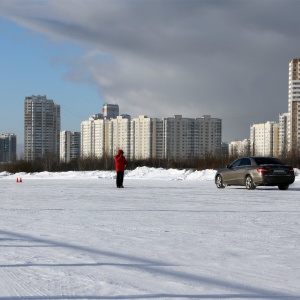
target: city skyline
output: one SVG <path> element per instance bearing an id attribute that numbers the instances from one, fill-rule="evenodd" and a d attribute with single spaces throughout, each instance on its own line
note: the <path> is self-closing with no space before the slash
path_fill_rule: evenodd
<path id="1" fill-rule="evenodd" d="M 0 79 L 2 83 L 0 122 L 0 133 L 16 133 L 18 144 L 23 144 L 23 116 L 24 98 L 33 95 L 44 95 L 61 105 L 61 130 L 80 131 L 80 123 L 93 114 L 100 113 L 103 103 L 119 104 L 121 112 L 135 117 L 142 114 L 152 117 L 169 117 L 180 114 L 190 118 L 208 114 L 223 120 L 223 142 L 248 139 L 250 124 L 278 120 L 279 114 L 288 111 L 288 64 L 290 59 L 299 57 L 300 42 L 298 36 L 300 2 L 291 0 L 253 1 L 149 1 L 72 1 L 72 7 L 69 1 L 5 1 L 0 2 L 0 34 L 2 65 Z"/>
<path id="2" fill-rule="evenodd" d="M 222 120 L 208 115 L 196 118 L 185 118 L 180 115 L 164 118 L 154 118 L 141 115 L 137 118 L 130 118 L 130 116 L 119 116 L 114 113 L 114 108 L 110 107 L 111 118 L 107 118 L 103 116 L 92 117 L 81 123 L 80 157 L 95 157 L 100 158 L 106 155 L 112 157 L 121 149 L 131 159 L 163 159 L 167 158 L 178 159 L 202 158 L 208 155 L 220 155 L 221 152 Z"/>

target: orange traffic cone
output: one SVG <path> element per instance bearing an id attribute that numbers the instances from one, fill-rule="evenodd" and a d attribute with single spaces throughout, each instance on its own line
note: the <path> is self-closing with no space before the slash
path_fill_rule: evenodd
<path id="1" fill-rule="evenodd" d="M 17 177 L 16 182 L 19 182 L 19 179 Z"/>
<path id="2" fill-rule="evenodd" d="M 20 181 L 18 182 L 22 182 L 22 178 L 20 176 Z"/>

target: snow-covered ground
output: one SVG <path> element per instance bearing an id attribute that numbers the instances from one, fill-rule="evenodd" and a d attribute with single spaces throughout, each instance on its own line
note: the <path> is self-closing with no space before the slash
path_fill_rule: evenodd
<path id="1" fill-rule="evenodd" d="M 286 191 L 281 191 L 274 187 L 259 187 L 251 192 L 242 187 L 229 187 L 219 190 L 214 185 L 214 170 L 195 172 L 187 170 L 168 170 L 143 167 L 126 173 L 123 190 L 115 187 L 115 172 L 80 172 L 17 174 L 0 173 L 0 299 L 217 299 L 300 299 L 300 176 L 296 176 L 296 182 Z M 22 178 L 22 183 L 16 183 L 16 178 Z"/>

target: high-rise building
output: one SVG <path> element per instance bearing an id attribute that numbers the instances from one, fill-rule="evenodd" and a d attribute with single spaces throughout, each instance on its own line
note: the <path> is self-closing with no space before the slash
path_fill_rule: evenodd
<path id="1" fill-rule="evenodd" d="M 59 144 L 60 137 L 60 106 L 54 103 L 53 100 L 49 100 L 44 96 L 31 96 L 25 98 L 24 113 L 24 150 L 25 160 L 32 161 L 38 158 L 43 158 L 47 155 L 56 155 L 58 158 L 60 143 Z"/>
<path id="2" fill-rule="evenodd" d="M 222 119 L 218 118 L 213 118 L 209 115 L 205 115 L 201 118 L 195 118 L 195 129 L 194 134 L 195 144 L 194 149 L 195 156 L 200 157 L 205 157 L 208 155 L 221 155 L 222 133 Z"/>
<path id="3" fill-rule="evenodd" d="M 281 155 L 288 152 L 288 129 L 289 113 L 282 113 L 279 115 L 278 142 L 278 155 Z"/>
<path id="4" fill-rule="evenodd" d="M 108 145 L 105 141 L 107 135 L 106 132 L 107 126 L 104 125 L 109 121 L 103 119 L 102 115 L 99 114 L 91 116 L 89 120 L 81 122 L 81 148 L 80 152 L 82 157 L 101 157 L 107 152 L 104 148 Z"/>
<path id="5" fill-rule="evenodd" d="M 251 153 L 252 155 L 273 156 L 278 156 L 278 123 L 267 121 L 269 122 L 259 124 L 255 124 L 251 125 L 250 130 L 250 141 Z"/>
<path id="6" fill-rule="evenodd" d="M 162 159 L 167 157 L 166 145 L 166 141 L 165 130 L 166 124 L 165 119 L 161 118 L 153 118 L 152 121 L 153 126 L 152 137 L 152 158 L 157 159 Z"/>
<path id="7" fill-rule="evenodd" d="M 62 131 L 60 133 L 60 160 L 67 163 L 71 161 L 73 159 L 79 158 L 80 156 L 80 132 Z"/>
<path id="8" fill-rule="evenodd" d="M 142 159 L 155 158 L 162 159 L 166 158 L 181 159 L 187 159 L 195 157 L 204 157 L 208 155 L 221 154 L 222 120 L 207 115 L 200 118 L 184 118 L 180 115 L 177 115 L 172 118 L 150 118 L 143 115 L 132 119 L 128 116 L 121 115 L 110 119 L 101 119 L 95 120 L 91 118 L 87 121 L 82 122 L 81 127 L 81 155 L 101 157 L 105 154 L 112 156 L 120 149 L 124 151 L 127 157 L 131 159 Z"/>
<path id="9" fill-rule="evenodd" d="M 200 118 L 184 118 L 180 115 L 176 115 L 172 118 L 164 118 L 165 127 L 164 125 L 165 153 L 165 157 L 180 159 L 188 159 L 194 157 L 199 157 L 203 158 L 209 155 L 221 154 L 222 124 L 222 120 L 218 118 L 213 118 L 209 115 L 205 115 Z"/>
<path id="10" fill-rule="evenodd" d="M 130 150 L 131 148 L 130 155 L 131 159 L 143 159 L 154 158 L 153 147 L 153 142 L 155 139 L 153 136 L 153 131 L 154 131 L 153 127 L 154 123 L 153 124 L 153 119 L 143 115 L 137 116 L 139 117 L 131 119 Z"/>
<path id="11" fill-rule="evenodd" d="M 16 136 L 17 135 L 8 133 L 9 134 L 0 134 L 0 162 L 12 162 L 16 160 Z"/>
<path id="12" fill-rule="evenodd" d="M 195 156 L 195 143 L 199 144 L 198 136 L 195 138 L 195 119 L 189 118 L 182 118 L 182 115 L 176 115 L 173 117 L 165 118 L 165 130 L 164 135 L 165 133 L 165 139 L 166 157 L 170 158 L 179 159 L 183 159 Z"/>
<path id="13" fill-rule="evenodd" d="M 109 104 L 105 103 L 102 108 L 102 113 L 104 118 L 106 119 L 117 118 L 115 117 L 119 116 L 119 106 L 116 104 Z"/>
<path id="14" fill-rule="evenodd" d="M 300 145 L 300 107 L 299 102 L 300 104 L 300 59 L 292 59 L 289 63 L 289 82 L 288 105 L 289 118 L 288 127 L 288 135 L 287 139 L 288 145 L 288 150 L 297 150 Z"/>
<path id="15" fill-rule="evenodd" d="M 90 118 L 91 119 L 82 122 L 81 125 L 81 141 L 80 145 L 81 147 L 80 154 L 81 152 L 81 157 L 90 157 L 94 156 L 94 146 L 93 146 L 95 138 L 94 135 L 94 128 L 93 130 L 95 120 Z"/>
<path id="16" fill-rule="evenodd" d="M 204 157 L 208 155 L 213 155 L 221 153 L 222 120 L 206 115 L 201 118 L 183 118 L 182 115 L 175 115 L 174 117 L 162 118 L 150 118 L 143 116 L 132 120 L 132 141 L 131 145 L 134 149 L 132 158 L 155 158 L 162 159 L 166 158 L 181 159 L 189 159 L 195 157 Z"/>
<path id="17" fill-rule="evenodd" d="M 116 118 L 110 120 L 106 123 L 108 128 L 108 140 L 107 138 L 106 142 L 108 145 L 108 150 L 107 154 L 111 155 L 112 156 L 116 154 L 119 149 L 123 150 L 127 157 L 131 157 L 130 148 L 130 138 L 131 120 L 130 118 L 121 116 L 117 116 Z"/>

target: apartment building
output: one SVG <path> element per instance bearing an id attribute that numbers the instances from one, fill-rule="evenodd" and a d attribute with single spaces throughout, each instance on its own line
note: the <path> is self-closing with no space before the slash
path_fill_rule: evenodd
<path id="1" fill-rule="evenodd" d="M 166 123 L 164 118 L 152 118 L 152 155 L 151 157 L 155 159 L 162 159 L 167 157 L 166 136 Z"/>
<path id="2" fill-rule="evenodd" d="M 62 131 L 60 133 L 60 161 L 68 163 L 69 162 L 73 159 L 79 158 L 80 156 L 80 132 Z"/>
<path id="3" fill-rule="evenodd" d="M 107 153 L 111 156 L 116 155 L 119 149 L 122 149 L 127 157 L 131 157 L 131 152 L 130 148 L 131 142 L 131 121 L 130 117 L 126 116 L 117 116 L 116 118 L 112 119 L 109 120 L 106 124 L 108 128 L 108 136 L 107 134 L 108 139 L 106 139 L 106 143 L 108 143 L 108 151 Z"/>
<path id="4" fill-rule="evenodd" d="M 109 138 L 106 136 L 106 130 L 107 126 L 105 125 L 108 121 L 104 119 L 103 115 L 98 114 L 91 116 L 89 120 L 81 122 L 81 135 L 80 152 L 82 157 L 96 157 L 100 158 L 107 152 L 105 147 L 108 144 L 104 141 Z"/>
<path id="5" fill-rule="evenodd" d="M 166 157 L 177 159 L 184 159 L 196 156 L 195 155 L 194 148 L 195 143 L 197 143 L 194 138 L 195 124 L 195 119 L 189 118 L 182 118 L 182 115 L 176 115 L 172 118 L 165 118 L 165 132 L 164 132 L 166 143 L 165 141 L 166 153 Z"/>
<path id="6" fill-rule="evenodd" d="M 273 156 L 278 156 L 278 131 L 279 127 L 278 123 L 267 121 L 269 122 L 258 124 L 253 124 L 250 128 L 250 147 L 252 155 Z"/>
<path id="7" fill-rule="evenodd" d="M 0 134 L 0 163 L 3 162 L 12 162 L 16 160 L 16 141 L 17 139 L 15 134 L 8 133 L 6 134 Z"/>
<path id="8" fill-rule="evenodd" d="M 300 74 L 299 70 L 300 66 L 300 59 L 292 59 L 289 63 L 289 82 L 288 105 L 289 120 L 288 125 L 288 138 L 287 136 L 288 144 L 288 150 L 297 150 L 300 145 L 300 104 L 299 106 L 300 100 Z"/>
<path id="9" fill-rule="evenodd" d="M 130 159 L 147 159 L 153 157 L 153 119 L 143 115 L 137 116 L 139 117 L 131 119 L 130 146 Z"/>
<path id="10" fill-rule="evenodd" d="M 60 145 L 59 141 L 60 137 L 60 106 L 54 103 L 54 101 L 46 98 L 46 96 L 31 96 L 25 98 L 24 109 L 24 150 L 25 160 L 32 161 L 38 158 L 44 158 L 46 154 L 59 155 L 59 151 Z"/>
<path id="11" fill-rule="evenodd" d="M 94 146 L 93 152 L 96 157 L 102 157 L 106 152 L 105 148 L 106 142 L 105 143 L 106 137 L 105 133 L 107 120 L 100 118 L 95 119 L 93 125 Z"/>
<path id="12" fill-rule="evenodd" d="M 195 119 L 195 131 L 194 135 L 195 145 L 195 155 L 200 157 L 204 157 L 208 155 L 216 155 L 221 153 L 222 135 L 222 120 L 218 118 L 213 118 L 209 115 L 205 115 L 201 118 Z"/>
<path id="13" fill-rule="evenodd" d="M 94 123 L 93 119 L 88 119 L 90 120 L 84 121 L 81 124 L 81 138 L 80 149 L 81 157 L 93 157 L 94 155 L 94 147 L 93 145 L 94 141 L 93 134 L 94 130 L 93 129 Z"/>
<path id="14" fill-rule="evenodd" d="M 289 117 L 289 113 L 282 113 L 279 115 L 278 134 L 278 155 L 280 155 L 284 153 L 287 153 L 288 149 L 288 127 Z"/>
<path id="15" fill-rule="evenodd" d="M 105 154 L 112 156 L 120 149 L 124 151 L 127 157 L 131 159 L 165 158 L 186 159 L 193 157 L 203 157 L 210 154 L 217 154 L 221 152 L 222 123 L 221 119 L 213 118 L 207 115 L 202 118 L 182 118 L 181 114 L 170 118 L 152 118 L 142 115 L 132 119 L 128 116 L 121 115 L 115 118 L 94 120 L 92 117 L 89 121 L 82 122 L 81 127 L 81 155 L 101 157 Z M 101 130 L 96 133 L 96 123 L 98 122 L 102 124 Z M 96 147 L 97 141 L 99 142 L 99 148 Z"/>

